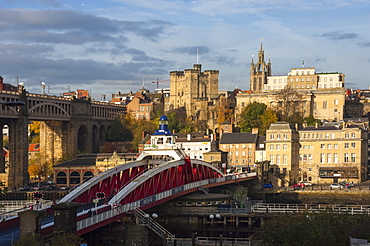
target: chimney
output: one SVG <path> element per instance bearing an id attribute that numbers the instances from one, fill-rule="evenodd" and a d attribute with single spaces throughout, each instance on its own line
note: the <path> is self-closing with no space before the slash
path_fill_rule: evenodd
<path id="1" fill-rule="evenodd" d="M 259 128 L 258 127 L 254 127 L 253 129 L 252 127 L 252 134 L 258 134 L 259 130 Z"/>

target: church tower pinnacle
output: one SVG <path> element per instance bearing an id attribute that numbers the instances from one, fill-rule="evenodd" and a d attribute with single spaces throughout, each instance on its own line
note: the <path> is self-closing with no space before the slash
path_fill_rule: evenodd
<path id="1" fill-rule="evenodd" d="M 264 84 L 267 84 L 267 77 L 272 75 L 271 74 L 271 65 L 270 58 L 267 64 L 265 61 L 263 48 L 262 44 L 262 40 L 261 42 L 260 49 L 258 53 L 258 62 L 255 64 L 252 57 L 252 60 L 250 70 L 250 90 L 253 92 L 257 93 L 261 92 L 264 88 Z"/>

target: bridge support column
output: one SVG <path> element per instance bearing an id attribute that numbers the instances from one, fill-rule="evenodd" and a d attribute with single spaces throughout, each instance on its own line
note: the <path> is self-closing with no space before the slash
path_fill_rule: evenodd
<path id="1" fill-rule="evenodd" d="M 68 122 L 56 121 L 44 121 L 40 123 L 40 154 L 42 163 L 49 163 L 52 167 L 64 154 L 68 154 L 68 151 L 73 150 L 72 143 L 69 139 Z M 69 147 L 67 144 L 65 143 L 69 143 Z"/>
<path id="2" fill-rule="evenodd" d="M 77 229 L 77 209 L 80 205 L 79 203 L 69 202 L 65 202 L 60 204 L 52 205 L 51 208 L 54 209 L 54 229 L 53 233 L 55 234 L 62 233 L 76 233 Z"/>
<path id="3" fill-rule="evenodd" d="M 148 228 L 142 225 L 132 224 L 130 224 L 130 225 L 126 227 L 126 243 L 125 245 L 147 246 L 148 244 Z"/>
<path id="4" fill-rule="evenodd" d="M 17 120 L 11 120 L 9 127 L 9 164 L 8 185 L 9 189 L 15 189 L 25 185 L 29 185 L 28 160 L 28 118 L 24 116 L 19 116 Z"/>
<path id="5" fill-rule="evenodd" d="M 27 210 L 22 212 L 18 213 L 18 217 L 20 218 L 20 236 L 26 235 L 32 233 L 34 233 L 39 234 L 41 229 L 41 218 L 44 214 L 46 212 L 42 211 L 31 210 Z"/>

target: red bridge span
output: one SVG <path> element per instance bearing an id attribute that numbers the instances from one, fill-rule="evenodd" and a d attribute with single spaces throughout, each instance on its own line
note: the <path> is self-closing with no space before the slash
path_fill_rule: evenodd
<path id="1" fill-rule="evenodd" d="M 132 211 L 137 208 L 146 209 L 168 201 L 185 194 L 193 192 L 203 188 L 218 186 L 252 179 L 256 178 L 256 173 L 247 173 L 236 175 L 224 175 L 220 170 L 208 163 L 200 160 L 185 158 L 185 159 L 166 162 L 158 165 L 148 164 L 147 160 L 140 160 L 120 165 L 89 180 L 60 200 L 59 203 L 67 202 L 86 203 L 92 203 L 98 194 L 104 193 L 104 204 L 93 209 L 93 216 L 89 215 L 88 211 L 78 212 L 77 225 L 77 234 L 82 235 L 89 232 L 106 225 L 125 216 L 126 212 Z M 52 232 L 53 223 L 41 227 L 44 235 Z"/>

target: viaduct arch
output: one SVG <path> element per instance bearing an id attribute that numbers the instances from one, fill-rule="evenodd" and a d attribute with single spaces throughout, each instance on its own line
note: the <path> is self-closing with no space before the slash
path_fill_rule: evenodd
<path id="1" fill-rule="evenodd" d="M 6 91 L 0 90 L 0 128 L 7 124 L 9 128 L 9 164 L 7 169 L 3 151 L 0 151 L 0 180 L 6 183 L 10 189 L 16 189 L 29 183 L 28 165 L 28 123 L 32 121 L 40 121 L 40 151 L 41 161 L 53 164 L 64 155 L 73 155 L 83 152 L 87 153 L 98 152 L 100 144 L 104 143 L 107 130 L 112 122 L 120 116 L 125 114 L 126 110 L 126 106 L 100 102 L 70 98 L 66 98 L 28 93 L 22 86 L 17 92 Z M 15 107 L 6 107 L 3 102 L 22 101 L 26 105 Z M 3 139 L 0 138 L 0 148 L 3 148 Z"/>

